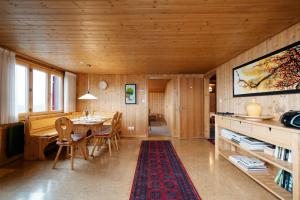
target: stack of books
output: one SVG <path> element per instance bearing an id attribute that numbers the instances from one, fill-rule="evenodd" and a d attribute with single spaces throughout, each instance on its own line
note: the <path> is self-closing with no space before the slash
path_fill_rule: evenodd
<path id="1" fill-rule="evenodd" d="M 283 169 L 279 170 L 276 176 L 274 181 L 276 181 L 274 182 L 283 188 L 290 192 L 292 192 L 293 188 L 292 181 L 293 183 L 292 176 L 289 172 L 284 171 L 285 170 L 281 170 Z"/>
<path id="2" fill-rule="evenodd" d="M 247 138 L 247 136 L 242 135 L 226 129 L 222 129 L 221 131 L 221 135 L 225 138 L 230 140 L 238 144 L 241 142 L 242 138 Z"/>
<path id="3" fill-rule="evenodd" d="M 288 161 L 288 162 L 292 163 L 292 151 L 288 149 L 283 148 L 278 146 L 276 146 L 274 154 L 277 159 L 280 159 L 284 161 Z"/>
<path id="4" fill-rule="evenodd" d="M 231 156 L 229 156 L 229 160 L 230 160 L 238 166 L 242 168 L 243 170 L 248 171 L 265 171 L 267 168 L 264 162 L 255 158 L 251 158 L 247 156 L 233 155 Z"/>
<path id="5" fill-rule="evenodd" d="M 247 137 L 248 138 L 242 138 L 241 143 L 240 141 L 240 146 L 244 148 L 245 149 L 251 150 L 262 151 L 264 150 L 265 146 L 266 146 L 270 145 L 262 141 Z"/>

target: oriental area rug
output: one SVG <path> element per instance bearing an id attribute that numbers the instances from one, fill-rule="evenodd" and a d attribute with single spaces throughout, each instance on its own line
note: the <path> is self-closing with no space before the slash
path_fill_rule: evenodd
<path id="1" fill-rule="evenodd" d="M 142 141 L 138 160 L 134 177 L 131 191 L 130 200 L 201 200 L 201 199 L 178 156 L 175 150 L 170 141 Z"/>

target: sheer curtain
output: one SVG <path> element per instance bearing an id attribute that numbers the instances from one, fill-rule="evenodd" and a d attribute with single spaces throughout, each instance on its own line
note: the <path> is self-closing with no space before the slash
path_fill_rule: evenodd
<path id="1" fill-rule="evenodd" d="M 0 124 L 4 124 L 17 122 L 18 120 L 17 112 L 15 108 L 16 103 L 15 94 L 15 63 L 16 65 L 15 53 L 9 51 L 2 48 L 0 48 Z"/>
<path id="2" fill-rule="evenodd" d="M 76 75 L 72 73 L 68 72 L 65 72 L 64 81 L 64 112 L 75 112 L 76 110 Z"/>

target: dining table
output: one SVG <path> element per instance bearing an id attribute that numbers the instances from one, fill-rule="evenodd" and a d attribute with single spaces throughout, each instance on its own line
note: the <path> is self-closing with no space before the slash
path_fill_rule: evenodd
<path id="1" fill-rule="evenodd" d="M 85 153 L 86 155 L 84 157 L 88 158 L 89 156 L 88 143 L 89 141 L 92 137 L 94 132 L 101 129 L 104 123 L 110 121 L 111 119 L 112 118 L 98 116 L 95 116 L 91 117 L 84 117 L 74 118 L 70 120 L 73 122 L 73 132 L 78 135 L 78 134 L 85 137 Z"/>

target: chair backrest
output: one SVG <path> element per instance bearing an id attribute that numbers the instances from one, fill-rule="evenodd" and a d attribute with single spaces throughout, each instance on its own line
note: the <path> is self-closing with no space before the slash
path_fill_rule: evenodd
<path id="1" fill-rule="evenodd" d="M 114 133 L 117 127 L 118 114 L 119 116 L 118 112 L 115 112 L 111 121 L 112 130 Z"/>
<path id="2" fill-rule="evenodd" d="M 69 119 L 65 117 L 60 117 L 62 118 L 58 118 L 55 122 L 55 127 L 58 133 L 58 140 L 61 142 L 65 141 L 72 142 L 71 133 L 72 135 L 73 129 L 73 122 Z"/>
<path id="3" fill-rule="evenodd" d="M 120 112 L 118 113 L 117 122 L 117 129 L 118 131 L 122 128 L 121 127 L 122 113 Z"/>

